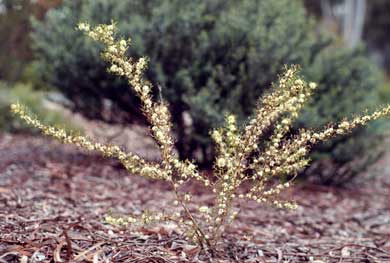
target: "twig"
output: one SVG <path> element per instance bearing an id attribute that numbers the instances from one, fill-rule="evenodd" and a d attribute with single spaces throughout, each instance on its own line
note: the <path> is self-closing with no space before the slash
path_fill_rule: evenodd
<path id="1" fill-rule="evenodd" d="M 71 240 L 68 235 L 67 230 L 64 229 L 62 234 L 64 235 L 67 246 L 67 261 L 70 261 L 71 260 L 73 256 L 73 252 Z"/>

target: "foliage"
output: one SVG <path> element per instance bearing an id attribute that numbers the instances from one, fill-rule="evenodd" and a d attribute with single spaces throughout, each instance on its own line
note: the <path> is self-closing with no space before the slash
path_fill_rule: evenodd
<path id="1" fill-rule="evenodd" d="M 381 102 L 381 104 L 389 104 L 390 102 L 390 82 L 388 78 L 379 88 L 379 95 Z M 389 134 L 390 128 L 390 124 L 387 122 L 383 122 L 385 123 L 380 123 L 378 127 L 376 127 L 376 131 L 384 136 L 390 135 Z"/>
<path id="2" fill-rule="evenodd" d="M 30 1 L 24 1 L 5 1 L 5 3 L 1 3 L 3 10 L 0 14 L 0 47 L 2 51 L 0 54 L 0 78 L 2 79 L 15 80 L 19 78 L 22 71 L 23 64 L 32 57 L 29 48 L 28 39 L 20 36 L 26 36 L 28 29 L 28 17 L 32 9 Z"/>
<path id="3" fill-rule="evenodd" d="M 146 72 L 148 79 L 157 87 L 161 87 L 161 93 L 168 100 L 177 140 L 176 146 L 182 159 L 193 158 L 209 165 L 216 151 L 210 146 L 209 130 L 224 124 L 224 114 L 236 114 L 239 126 L 252 114 L 257 102 L 256 98 L 267 92 L 272 83 L 277 80 L 281 64 L 301 64 L 304 77 L 320 82 L 319 95 L 315 96 L 304 118 L 300 118 L 298 127 L 320 126 L 331 120 L 340 121 L 343 116 L 378 103 L 374 95 L 377 82 L 375 70 L 362 50 L 344 50 L 342 47 L 331 45 L 332 41 L 320 33 L 317 35 L 314 33 L 313 21 L 305 13 L 300 1 L 274 0 L 248 1 L 119 1 L 120 0 L 66 1 L 62 7 L 47 14 L 45 22 L 35 23 L 33 37 L 39 60 L 49 82 L 56 86 L 75 103 L 75 108 L 92 118 L 106 118 L 107 121 L 127 122 L 140 115 L 138 110 L 139 100 L 127 90 L 125 81 L 116 80 L 105 71 L 106 64 L 99 60 L 99 45 L 82 38 L 72 30 L 78 21 L 91 21 L 93 23 L 106 23 L 113 17 L 120 21 L 117 28 L 125 35 L 135 35 L 131 52 L 135 56 L 148 55 L 151 63 L 156 66 Z M 355 140 L 346 144 L 341 144 L 345 139 L 332 141 L 326 148 L 317 148 L 319 154 L 315 156 L 329 156 L 341 164 L 353 160 L 357 154 L 368 151 L 362 139 L 368 133 L 356 132 L 353 137 Z M 113 111 L 112 118 L 107 119 L 101 112 Z M 348 156 L 335 149 L 347 146 Z M 160 91 L 155 87 L 152 92 L 158 98 Z"/>
<path id="4" fill-rule="evenodd" d="M 10 85 L 0 81 L 0 130 L 8 132 L 37 132 L 37 130 L 32 130 L 22 122 L 15 119 L 9 112 L 9 108 L 12 103 L 13 102 L 17 101 L 27 106 L 33 110 L 41 120 L 50 125 L 58 125 L 73 129 L 80 130 L 80 128 L 66 119 L 58 112 L 52 110 L 50 111 L 42 105 L 46 94 L 41 91 L 37 91 L 33 90 L 30 84 L 19 83 Z"/>
<path id="5" fill-rule="evenodd" d="M 390 101 L 390 82 L 388 79 L 387 81 L 383 83 L 379 89 L 379 95 L 383 103 L 389 103 Z"/>
<path id="6" fill-rule="evenodd" d="M 296 127 L 320 127 L 332 121 L 339 121 L 359 110 L 361 111 L 367 109 L 372 110 L 379 105 L 387 102 L 381 101 L 378 95 L 378 88 L 381 78 L 380 70 L 366 58 L 364 50 L 360 48 L 351 51 L 340 48 L 339 50 L 327 50 L 317 57 L 315 62 L 305 75 L 311 76 L 311 80 L 320 83 L 317 92 L 296 123 Z M 333 184 L 340 185 L 349 181 L 377 159 L 380 153 L 377 149 L 381 136 L 380 128 L 384 123 L 377 122 L 364 128 L 356 129 L 351 137 L 341 136 L 313 148 L 312 159 L 317 162 L 318 169 L 311 168 L 305 175 L 316 175 L 311 178 L 325 184 Z M 320 98 L 323 94 L 327 95 Z"/>
<path id="7" fill-rule="evenodd" d="M 0 50 L 2 51 L 0 54 L 0 79 L 8 81 L 14 81 L 19 80 L 24 70 L 24 68 L 32 58 L 32 54 L 30 46 L 29 32 L 31 29 L 29 18 L 31 15 L 41 19 L 43 15 L 48 9 L 57 5 L 61 0 L 42 0 L 38 1 L 24 0 L 2 0 L 0 3 Z"/>
<path id="8" fill-rule="evenodd" d="M 174 213 L 164 213 L 147 211 L 139 217 L 120 218 L 106 217 L 107 221 L 118 224 L 147 224 L 159 221 L 174 221 L 195 242 L 205 248 L 212 250 L 221 236 L 226 226 L 232 222 L 237 214 L 233 205 L 235 198 L 254 200 L 260 203 L 269 203 L 278 207 L 295 208 L 295 203 L 279 201 L 278 195 L 282 190 L 290 186 L 290 181 L 280 183 L 271 179 L 291 175 L 296 175 L 298 171 L 307 165 L 309 161 L 308 154 L 310 147 L 315 144 L 329 139 L 335 136 L 348 134 L 351 130 L 368 122 L 390 114 L 390 105 L 369 115 L 358 116 L 327 127 L 321 131 L 302 129 L 292 137 L 288 135 L 293 121 L 298 117 L 298 113 L 317 85 L 313 82 L 307 83 L 298 76 L 297 67 L 286 68 L 275 85 L 275 89 L 263 96 L 255 110 L 255 114 L 242 129 L 238 128 L 235 115 L 226 115 L 225 126 L 214 130 L 211 135 L 217 149 L 213 178 L 208 177 L 198 172 L 195 164 L 189 161 L 181 161 L 173 151 L 172 124 L 167 102 L 153 99 L 151 92 L 153 85 L 145 76 L 147 60 L 144 56 L 138 59 L 126 56 L 130 41 L 116 37 L 116 28 L 114 24 L 97 26 L 92 29 L 89 24 L 81 23 L 79 29 L 85 31 L 90 38 L 103 44 L 102 59 L 109 63 L 110 72 L 125 79 L 141 102 L 142 111 L 150 126 L 151 135 L 159 146 L 162 158 L 161 163 L 151 163 L 132 153 L 125 152 L 117 146 L 95 142 L 86 137 L 68 133 L 63 129 L 47 126 L 36 118 L 29 115 L 25 108 L 18 103 L 11 106 L 12 111 L 28 124 L 41 130 L 45 134 L 53 137 L 64 143 L 71 143 L 91 151 L 98 151 L 106 156 L 118 159 L 130 173 L 166 181 L 170 184 L 175 194 L 178 210 Z M 210 206 L 200 206 L 198 214 L 191 212 L 188 207 L 192 197 L 189 193 L 182 193 L 182 186 L 191 179 L 199 181 L 206 187 L 210 187 L 215 194 L 214 204 Z M 245 182 L 252 186 L 248 190 L 238 189 Z M 250 172 L 251 177 L 246 176 Z"/>

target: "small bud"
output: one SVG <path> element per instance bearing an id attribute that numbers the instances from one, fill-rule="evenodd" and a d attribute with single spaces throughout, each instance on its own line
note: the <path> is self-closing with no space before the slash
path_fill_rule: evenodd
<path id="1" fill-rule="evenodd" d="M 117 48 L 114 46 L 109 46 L 108 49 L 109 52 L 112 53 L 116 53 L 117 52 Z"/>
<path id="2" fill-rule="evenodd" d="M 317 86 L 318 85 L 314 82 L 310 82 L 309 85 L 309 86 L 311 89 L 315 89 Z"/>
<path id="3" fill-rule="evenodd" d="M 146 94 L 150 92 L 150 90 L 149 86 L 145 85 L 144 85 L 142 89 L 143 93 Z"/>
<path id="4" fill-rule="evenodd" d="M 295 84 L 298 85 L 303 85 L 303 81 L 301 79 L 297 79 L 296 81 L 295 79 Z"/>
<path id="5" fill-rule="evenodd" d="M 79 23 L 78 25 L 78 29 L 82 31 L 90 31 L 90 25 L 85 23 Z"/>
<path id="6" fill-rule="evenodd" d="M 226 160 L 223 158 L 219 158 L 217 161 L 217 166 L 222 168 L 223 167 L 227 166 L 226 165 Z"/>

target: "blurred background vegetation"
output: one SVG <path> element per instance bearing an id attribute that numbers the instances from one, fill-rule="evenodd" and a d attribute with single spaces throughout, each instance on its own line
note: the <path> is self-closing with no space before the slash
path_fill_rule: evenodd
<path id="1" fill-rule="evenodd" d="M 281 0 L 237 1 L 215 0 L 126 0 L 1 0 L 0 5 L 0 22 L 1 52 L 0 57 L 1 103 L 2 113 L 12 100 L 26 100 L 41 117 L 54 123 L 64 122 L 60 116 L 45 116 L 49 111 L 40 108 L 48 94 L 56 94 L 56 101 L 89 118 L 122 125 L 142 122 L 137 101 L 124 81 L 113 77 L 106 72 L 105 65 L 99 57 L 100 47 L 75 30 L 76 24 L 82 20 L 93 24 L 117 21 L 121 34 L 132 37 L 131 56 L 149 56 L 151 64 L 147 75 L 158 88 L 154 91 L 157 99 L 161 95 L 170 103 L 177 140 L 177 150 L 182 158 L 194 158 L 207 169 L 213 156 L 208 132 L 212 128 L 221 125 L 225 113 L 234 113 L 242 123 L 252 113 L 258 97 L 270 88 L 285 64 L 300 64 L 304 78 L 319 83 L 318 91 L 297 122 L 296 127 L 319 127 L 329 122 L 390 102 L 390 86 L 387 73 L 390 67 L 390 42 L 388 38 L 390 19 L 390 2 L 385 0 L 315 0 L 297 1 Z M 384 122 L 376 122 L 367 128 L 358 130 L 350 137 L 339 138 L 314 148 L 312 156 L 316 162 L 303 175 L 325 184 L 344 184 L 374 161 L 381 153 L 376 146 L 387 129 Z M 0 121 L 0 127 L 7 131 L 23 130 L 5 115 Z"/>

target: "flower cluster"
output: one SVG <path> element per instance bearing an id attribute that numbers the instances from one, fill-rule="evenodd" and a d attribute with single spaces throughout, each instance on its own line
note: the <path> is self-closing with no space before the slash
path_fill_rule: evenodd
<path id="1" fill-rule="evenodd" d="M 296 208 L 296 203 L 278 200 L 279 193 L 290 186 L 292 181 L 300 170 L 309 164 L 308 154 L 312 145 L 329 139 L 335 136 L 347 134 L 353 129 L 368 122 L 390 114 L 390 105 L 369 115 L 359 116 L 328 127 L 322 131 L 300 130 L 298 134 L 290 135 L 290 129 L 299 112 L 316 87 L 316 83 L 307 83 L 300 77 L 296 66 L 285 69 L 272 91 L 262 97 L 252 119 L 242 128 L 237 126 L 235 115 L 226 115 L 226 126 L 212 131 L 211 135 L 216 145 L 216 157 L 213 177 L 201 174 L 194 163 L 188 160 L 180 160 L 173 151 L 174 143 L 171 119 L 167 103 L 153 99 L 153 85 L 143 76 L 147 66 L 147 58 L 136 59 L 127 57 L 127 51 L 130 45 L 130 40 L 117 39 L 115 24 L 92 26 L 81 22 L 78 28 L 83 31 L 91 38 L 103 44 L 102 58 L 109 63 L 108 71 L 116 75 L 126 78 L 130 86 L 141 100 L 143 112 L 150 125 L 150 133 L 159 146 L 162 158 L 161 163 L 151 163 L 134 154 L 125 152 L 117 146 L 102 144 L 80 135 L 69 133 L 60 128 L 46 126 L 30 114 L 22 105 L 16 104 L 12 105 L 11 110 L 27 123 L 39 129 L 45 134 L 53 137 L 64 143 L 74 144 L 90 151 L 98 151 L 104 155 L 118 159 L 130 173 L 152 178 L 168 181 L 171 185 L 176 197 L 177 210 L 169 215 L 157 212 L 146 211 L 144 214 L 125 218 L 109 216 L 105 218 L 107 222 L 118 225 L 147 224 L 163 221 L 173 221 L 192 239 L 203 247 L 211 248 L 218 241 L 226 226 L 232 222 L 238 213 L 233 206 L 234 199 L 247 199 L 262 203 L 268 203 L 280 208 Z M 210 187 L 215 194 L 214 206 L 199 206 L 196 213 L 188 208 L 194 197 L 182 191 L 181 186 L 191 179 L 199 181 L 206 187 Z M 293 175 L 291 181 L 279 183 L 276 179 L 286 175 Z M 245 191 L 239 187 L 245 182 L 250 183 L 251 187 Z"/>

